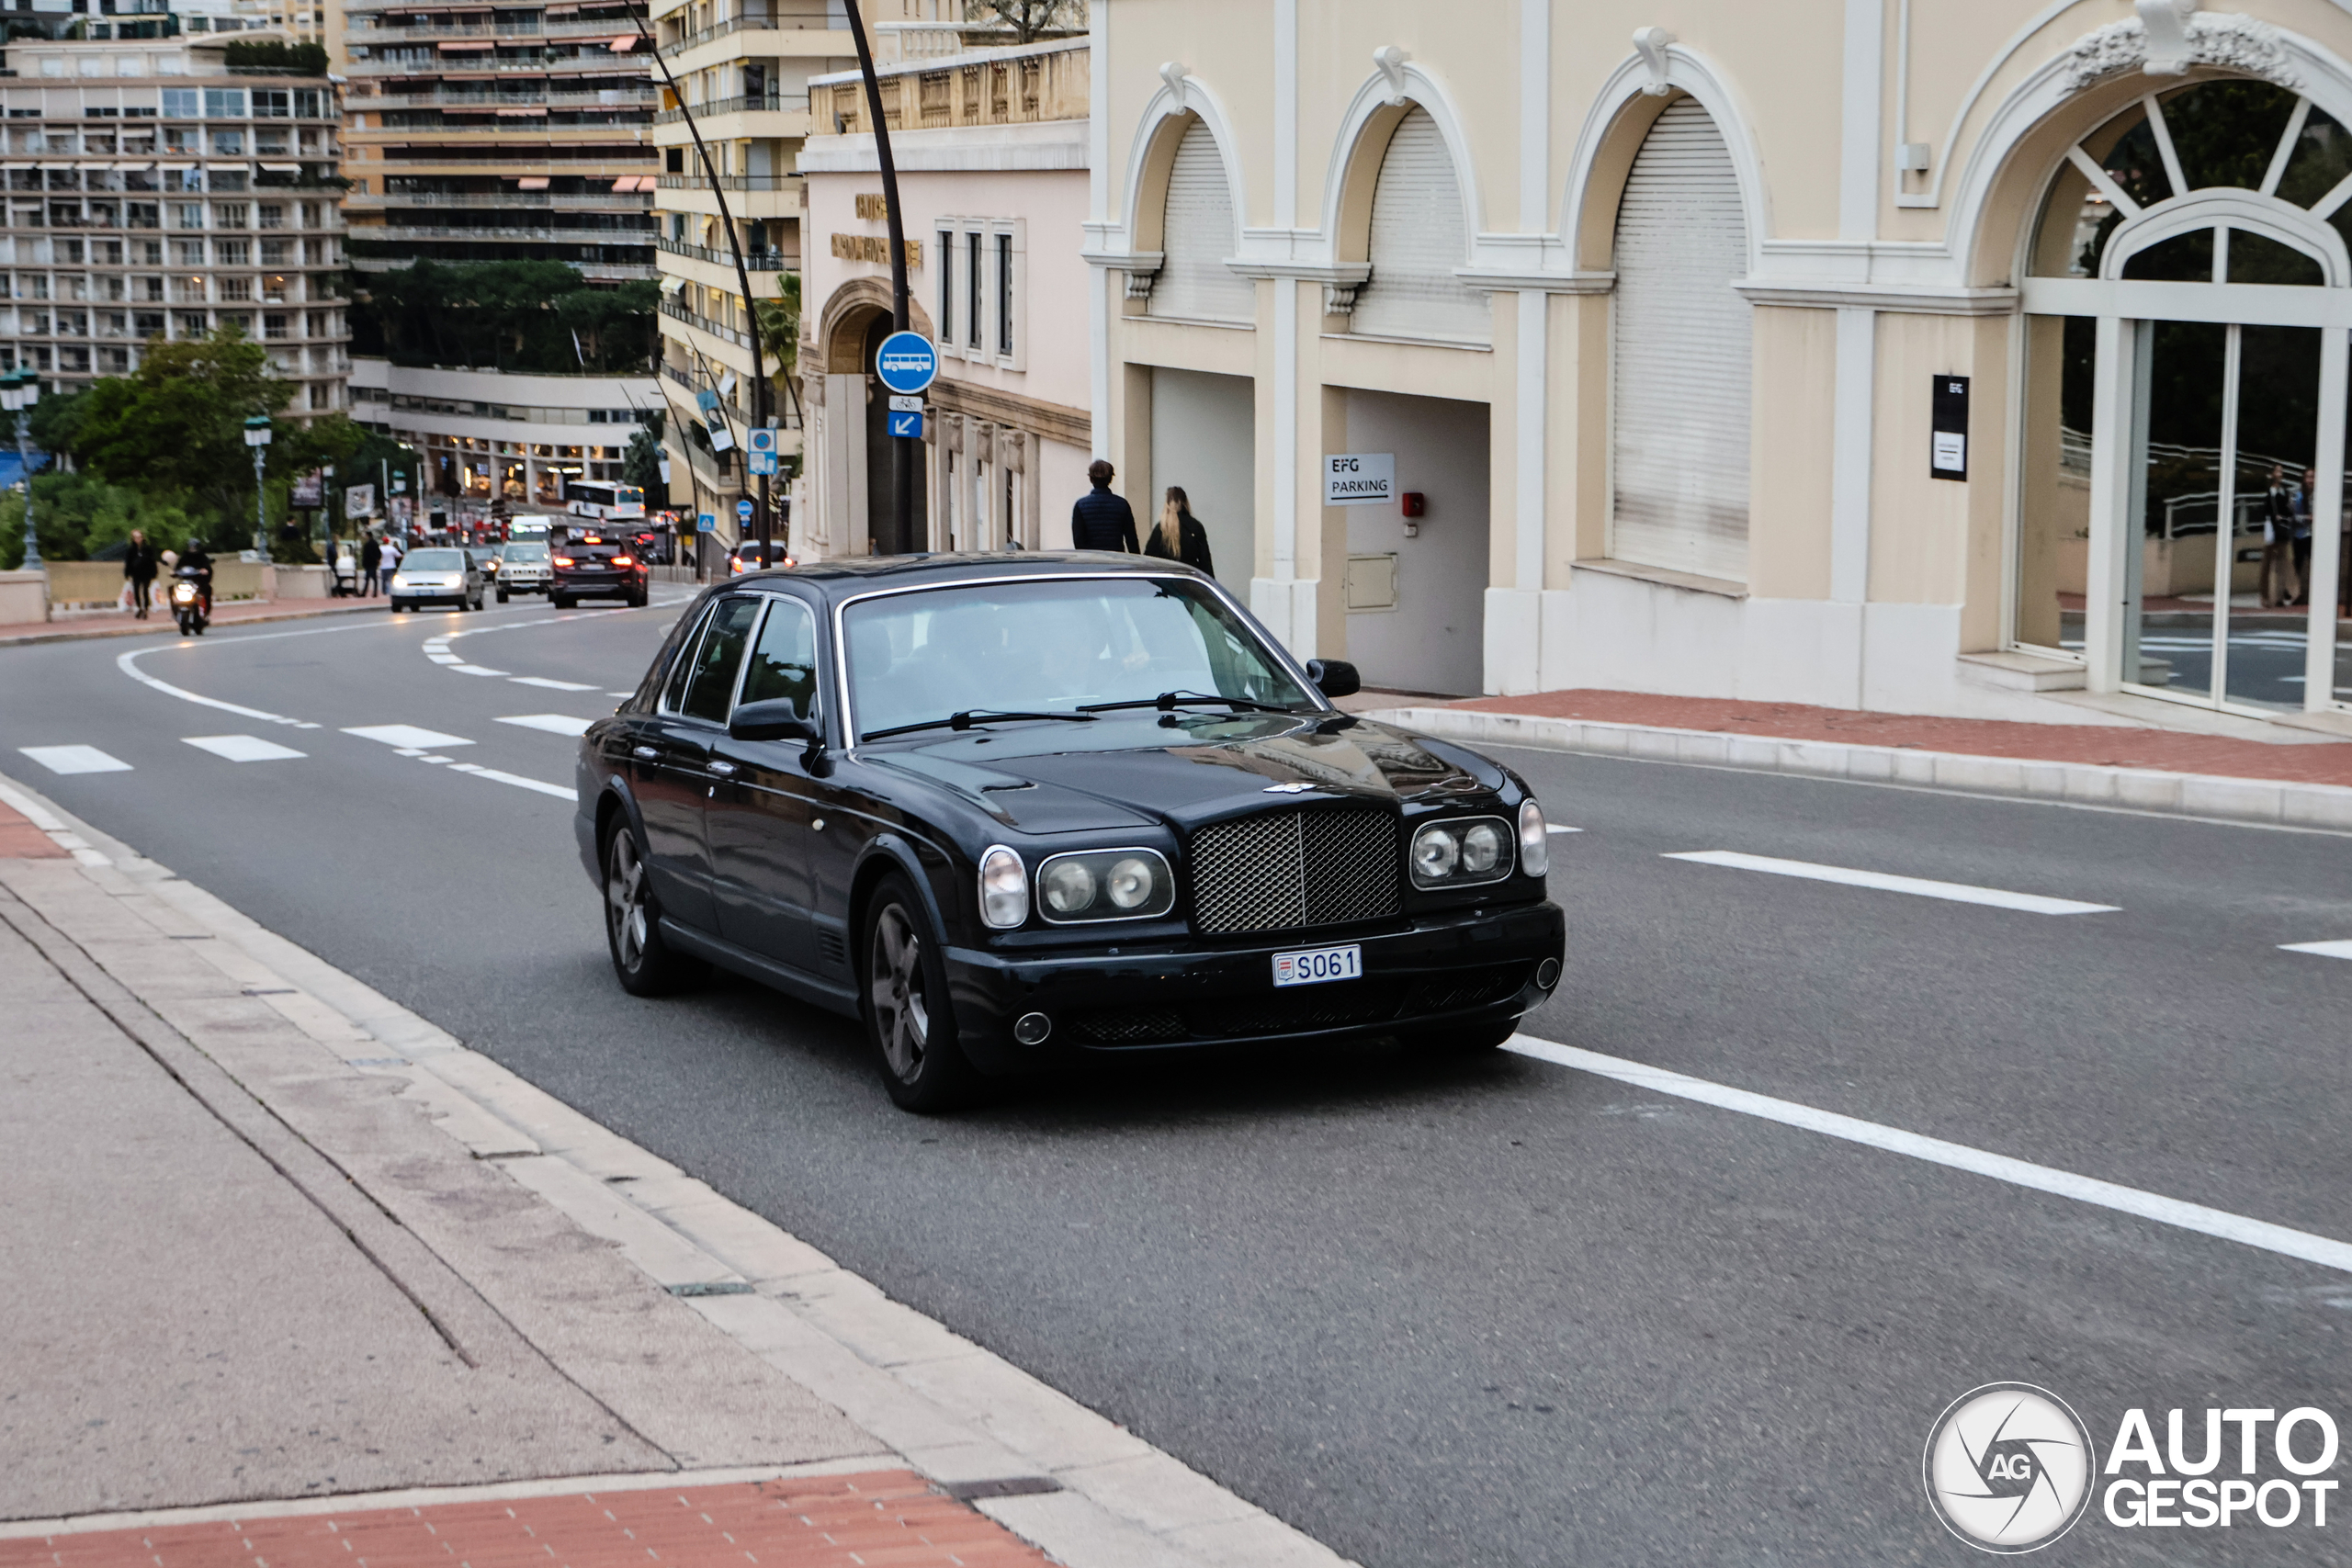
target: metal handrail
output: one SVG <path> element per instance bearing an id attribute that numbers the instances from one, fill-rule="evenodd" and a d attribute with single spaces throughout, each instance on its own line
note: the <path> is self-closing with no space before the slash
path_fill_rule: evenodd
<path id="1" fill-rule="evenodd" d="M 662 46 L 660 51 L 664 58 L 673 58 L 688 50 L 740 31 L 754 30 L 775 31 L 831 30 L 830 13 L 821 7 L 801 16 L 741 16 L 729 18 L 683 35 L 677 41 Z"/>
<path id="2" fill-rule="evenodd" d="M 759 96 L 743 95 L 690 104 L 682 107 L 658 111 L 654 120 L 656 126 L 681 122 L 689 111 L 705 116 L 741 112 L 808 112 L 810 96 L 806 93 L 788 95 L 776 92 Z"/>
<path id="3" fill-rule="evenodd" d="M 793 183 L 803 177 L 796 172 L 783 175 L 736 175 L 717 176 L 716 181 L 721 189 L 737 192 L 779 191 L 795 188 Z M 712 182 L 708 179 L 680 174 L 663 174 L 658 177 L 658 189 L 707 189 Z"/>
<path id="4" fill-rule="evenodd" d="M 723 266 L 732 266 L 732 253 L 678 241 L 663 236 L 657 236 L 656 244 L 664 252 Z M 747 270 L 761 272 L 797 271 L 798 256 L 772 249 L 762 251 L 748 250 L 743 254 Z"/>

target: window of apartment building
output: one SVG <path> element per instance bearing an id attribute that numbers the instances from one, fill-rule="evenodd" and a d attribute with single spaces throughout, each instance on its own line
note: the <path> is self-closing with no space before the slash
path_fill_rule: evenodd
<path id="1" fill-rule="evenodd" d="M 248 228 L 249 206 L 243 203 L 217 203 L 214 207 L 214 226 L 219 229 L 229 230 Z"/>
<path id="2" fill-rule="evenodd" d="M 281 239 L 266 239 L 260 242 L 260 261 L 264 265 L 285 265 L 292 261 L 293 242 Z"/>
<path id="3" fill-rule="evenodd" d="M 97 313 L 96 320 L 98 335 L 109 337 L 120 337 L 126 335 L 129 330 L 129 319 L 127 311 L 103 311 Z"/>
<path id="4" fill-rule="evenodd" d="M 253 321 L 249 312 L 223 312 L 218 315 L 218 324 L 224 329 L 232 327 L 250 334 L 253 327 Z"/>
<path id="5" fill-rule="evenodd" d="M 89 298 L 87 275 L 63 275 L 58 278 L 60 299 L 77 301 L 85 300 Z"/>
<path id="6" fill-rule="evenodd" d="M 17 311 L 20 331 L 28 333 L 45 334 L 50 331 L 50 317 L 46 310 L 27 309 Z"/>
<path id="7" fill-rule="evenodd" d="M 164 88 L 161 94 L 162 118 L 193 119 L 199 118 L 201 111 L 201 94 L 198 88 Z"/>
<path id="8" fill-rule="evenodd" d="M 158 204 L 134 202 L 125 205 L 125 226 L 133 229 L 154 229 L 160 227 L 160 209 Z"/>
<path id="9" fill-rule="evenodd" d="M 90 351 L 85 347 L 61 347 L 58 352 L 58 370 L 62 373 L 87 373 L 90 367 Z"/>
<path id="10" fill-rule="evenodd" d="M 52 241 L 52 260 L 58 263 L 73 265 L 81 265 L 85 263 L 85 243 L 78 239 Z"/>
<path id="11" fill-rule="evenodd" d="M 978 350 L 983 346 L 983 316 L 984 235 L 974 231 L 967 235 L 967 341 L 970 347 Z"/>
<path id="12" fill-rule="evenodd" d="M 101 368 L 105 373 L 118 375 L 127 373 L 130 367 L 130 356 L 129 349 L 119 347 L 110 347 L 101 350 Z"/>
<path id="13" fill-rule="evenodd" d="M 283 274 L 268 274 L 262 279 L 263 298 L 266 301 L 284 303 L 289 299 L 288 277 Z"/>
<path id="14" fill-rule="evenodd" d="M 160 335 L 165 332 L 166 316 L 161 311 L 133 311 L 132 316 L 132 329 L 135 334 L 142 339 Z"/>
<path id="15" fill-rule="evenodd" d="M 1014 299 L 1015 278 L 1013 233 L 1001 230 L 994 236 L 996 243 L 995 289 L 997 308 L 996 350 L 1001 356 L 1009 358 L 1013 355 Z"/>
<path id="16" fill-rule="evenodd" d="M 935 253 L 938 258 L 937 330 L 941 343 L 952 345 L 955 342 L 955 280 L 954 276 L 955 238 L 953 231 L 943 229 L 937 232 Z"/>
<path id="17" fill-rule="evenodd" d="M 255 206 L 255 227 L 266 230 L 281 229 L 286 227 L 287 208 L 281 204 L 271 203 Z"/>
<path id="18" fill-rule="evenodd" d="M 183 130 L 166 129 L 162 135 L 165 152 L 183 154 L 191 153 L 197 151 L 200 145 L 198 133 Z M 201 188 L 198 185 L 192 183 L 185 185 L 178 183 L 180 175 L 185 175 L 193 182 L 195 171 L 166 171 L 166 189 L 184 188 Z"/>
<path id="19" fill-rule="evenodd" d="M 284 312 L 268 312 L 263 316 L 264 338 L 279 340 L 291 338 L 291 315 Z"/>
<path id="20" fill-rule="evenodd" d="M 322 107 L 322 96 L 318 89 L 294 89 L 294 113 L 298 118 L 321 118 L 325 112 Z"/>
<path id="21" fill-rule="evenodd" d="M 51 297 L 51 280 L 47 274 L 30 274 L 24 276 L 21 281 L 19 297 L 45 300 Z"/>
<path id="22" fill-rule="evenodd" d="M 253 113 L 255 118 L 288 118 L 291 108 L 291 100 L 289 91 L 282 89 L 255 89 L 253 94 Z"/>
<path id="23" fill-rule="evenodd" d="M 244 152 L 244 138 L 242 130 L 217 130 L 212 133 L 210 141 L 210 151 L 214 156 L 242 156 Z"/>
<path id="24" fill-rule="evenodd" d="M 242 89 L 206 88 L 204 92 L 205 117 L 209 118 L 244 118 L 246 109 L 245 92 Z"/>
<path id="25" fill-rule="evenodd" d="M 163 241 L 149 240 L 135 242 L 133 247 L 137 265 L 163 265 L 164 253 Z"/>
<path id="26" fill-rule="evenodd" d="M 240 170 L 216 170 L 209 172 L 209 188 L 220 193 L 244 192 L 249 188 L 247 174 Z"/>
<path id="27" fill-rule="evenodd" d="M 231 266 L 247 265 L 251 264 L 251 243 L 243 239 L 225 239 L 215 242 L 217 265 Z"/>
<path id="28" fill-rule="evenodd" d="M 332 388 L 324 384 L 311 384 L 308 389 L 309 406 L 314 410 L 324 410 L 332 407 Z"/>
<path id="29" fill-rule="evenodd" d="M 207 331 L 206 317 L 202 312 L 182 312 L 176 317 L 178 334 L 183 338 L 199 338 L 205 335 Z"/>
<path id="30" fill-rule="evenodd" d="M 284 156 L 288 152 L 289 145 L 286 130 L 275 128 L 261 128 L 256 130 L 254 139 L 254 150 L 257 154 Z"/>
<path id="31" fill-rule="evenodd" d="M 328 335 L 326 324 L 328 313 L 322 311 L 311 311 L 307 313 L 306 321 L 306 335 L 314 338 L 321 338 Z"/>
<path id="32" fill-rule="evenodd" d="M 201 230 L 204 226 L 204 209 L 200 203 L 175 203 L 170 205 L 173 228 L 183 230 Z"/>
<path id="33" fill-rule="evenodd" d="M 218 298 L 223 300 L 251 300 L 253 297 L 253 279 L 243 276 L 223 276 L 216 279 Z"/>

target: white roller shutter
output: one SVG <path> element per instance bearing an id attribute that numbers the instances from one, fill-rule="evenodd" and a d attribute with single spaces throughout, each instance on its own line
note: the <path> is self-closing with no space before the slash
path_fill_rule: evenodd
<path id="1" fill-rule="evenodd" d="M 1163 263 L 1148 301 L 1149 314 L 1200 320 L 1250 321 L 1255 318 L 1255 294 L 1251 281 L 1234 273 L 1224 262 L 1238 250 L 1238 231 L 1225 168 L 1214 138 L 1204 122 L 1195 119 L 1181 138 L 1170 176 L 1163 222 Z"/>
<path id="2" fill-rule="evenodd" d="M 1752 344 L 1751 308 L 1730 286 L 1747 272 L 1745 220 L 1737 181 L 1722 133 L 1697 101 L 1684 96 L 1667 107 L 1634 161 L 1616 229 L 1614 320 L 1614 487 L 1611 555 L 1617 559 L 1740 582 L 1747 580 Z"/>
<path id="3" fill-rule="evenodd" d="M 1369 240 L 1370 279 L 1358 295 L 1351 325 L 1355 332 L 1390 336 L 1490 342 L 1491 315 L 1486 296 L 1465 288 L 1453 273 L 1468 261 L 1468 244 L 1459 183 L 1453 163 L 1437 125 L 1426 110 L 1417 106 L 1397 124 L 1385 151 L 1374 195 Z"/>

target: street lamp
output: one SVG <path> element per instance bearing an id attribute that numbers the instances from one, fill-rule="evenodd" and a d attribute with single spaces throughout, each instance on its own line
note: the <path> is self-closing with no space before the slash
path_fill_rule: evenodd
<path id="1" fill-rule="evenodd" d="M 266 451 L 273 434 L 270 420 L 266 414 L 248 417 L 243 425 L 244 441 L 252 448 L 256 489 L 256 527 L 254 536 L 254 548 L 260 558 L 266 561 L 269 558 L 266 533 L 264 479 Z"/>
<path id="2" fill-rule="evenodd" d="M 28 366 L 0 375 L 0 411 L 15 413 L 15 432 L 20 461 L 20 477 L 25 495 L 24 522 L 25 539 L 22 567 L 28 571 L 41 570 L 43 566 L 37 540 L 30 488 L 31 469 L 29 458 L 29 412 L 40 395 L 38 373 Z"/>

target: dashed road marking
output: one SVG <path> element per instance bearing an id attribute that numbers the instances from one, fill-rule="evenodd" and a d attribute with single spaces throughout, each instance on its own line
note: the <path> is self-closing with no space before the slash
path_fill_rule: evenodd
<path id="1" fill-rule="evenodd" d="M 571 787 L 558 785 L 469 763 L 453 762 L 449 765 L 452 771 L 522 788 L 569 801 L 577 801 L 576 791 Z"/>
<path id="2" fill-rule="evenodd" d="M 383 743 L 401 750 L 421 752 L 446 747 L 471 745 L 471 740 L 413 726 L 402 724 L 345 728 L 342 733 Z"/>
<path id="3" fill-rule="evenodd" d="M 1647 1092 L 1674 1096 L 2007 1182 L 2352 1273 L 2352 1244 L 2085 1176 L 1629 1061 L 1518 1033 L 1505 1046 L 1520 1055 L 1608 1077 Z"/>
<path id="4" fill-rule="evenodd" d="M 1668 853 L 1663 858 L 1960 902 L 2048 915 L 2070 915 L 2117 911 L 2119 907 L 1846 868 L 1722 851 Z"/>
<path id="5" fill-rule="evenodd" d="M 571 737 L 582 736 L 594 720 L 559 714 L 534 714 L 498 717 L 495 722 Z"/>
<path id="6" fill-rule="evenodd" d="M 2352 939 L 2282 945 L 2280 950 L 2352 961 Z"/>
<path id="7" fill-rule="evenodd" d="M 453 672 L 480 677 L 504 677 L 508 672 L 469 663 L 458 662 L 451 666 Z"/>
<path id="8" fill-rule="evenodd" d="M 596 690 L 592 684 L 560 680 L 541 676 L 509 676 L 509 680 L 513 682 L 544 689 L 569 692 L 582 692 Z"/>
<path id="9" fill-rule="evenodd" d="M 1576 834 L 1584 831 L 1579 828 L 1555 824 L 1547 824 L 1546 830 L 1548 834 L 1558 835 Z"/>
<path id="10" fill-rule="evenodd" d="M 20 752 L 53 773 L 62 775 L 132 771 L 132 766 L 94 747 L 79 744 L 19 748 Z"/>
<path id="11" fill-rule="evenodd" d="M 246 762 L 301 759 L 308 754 L 257 737 L 239 734 L 183 738 L 185 743 L 233 762 Z"/>

